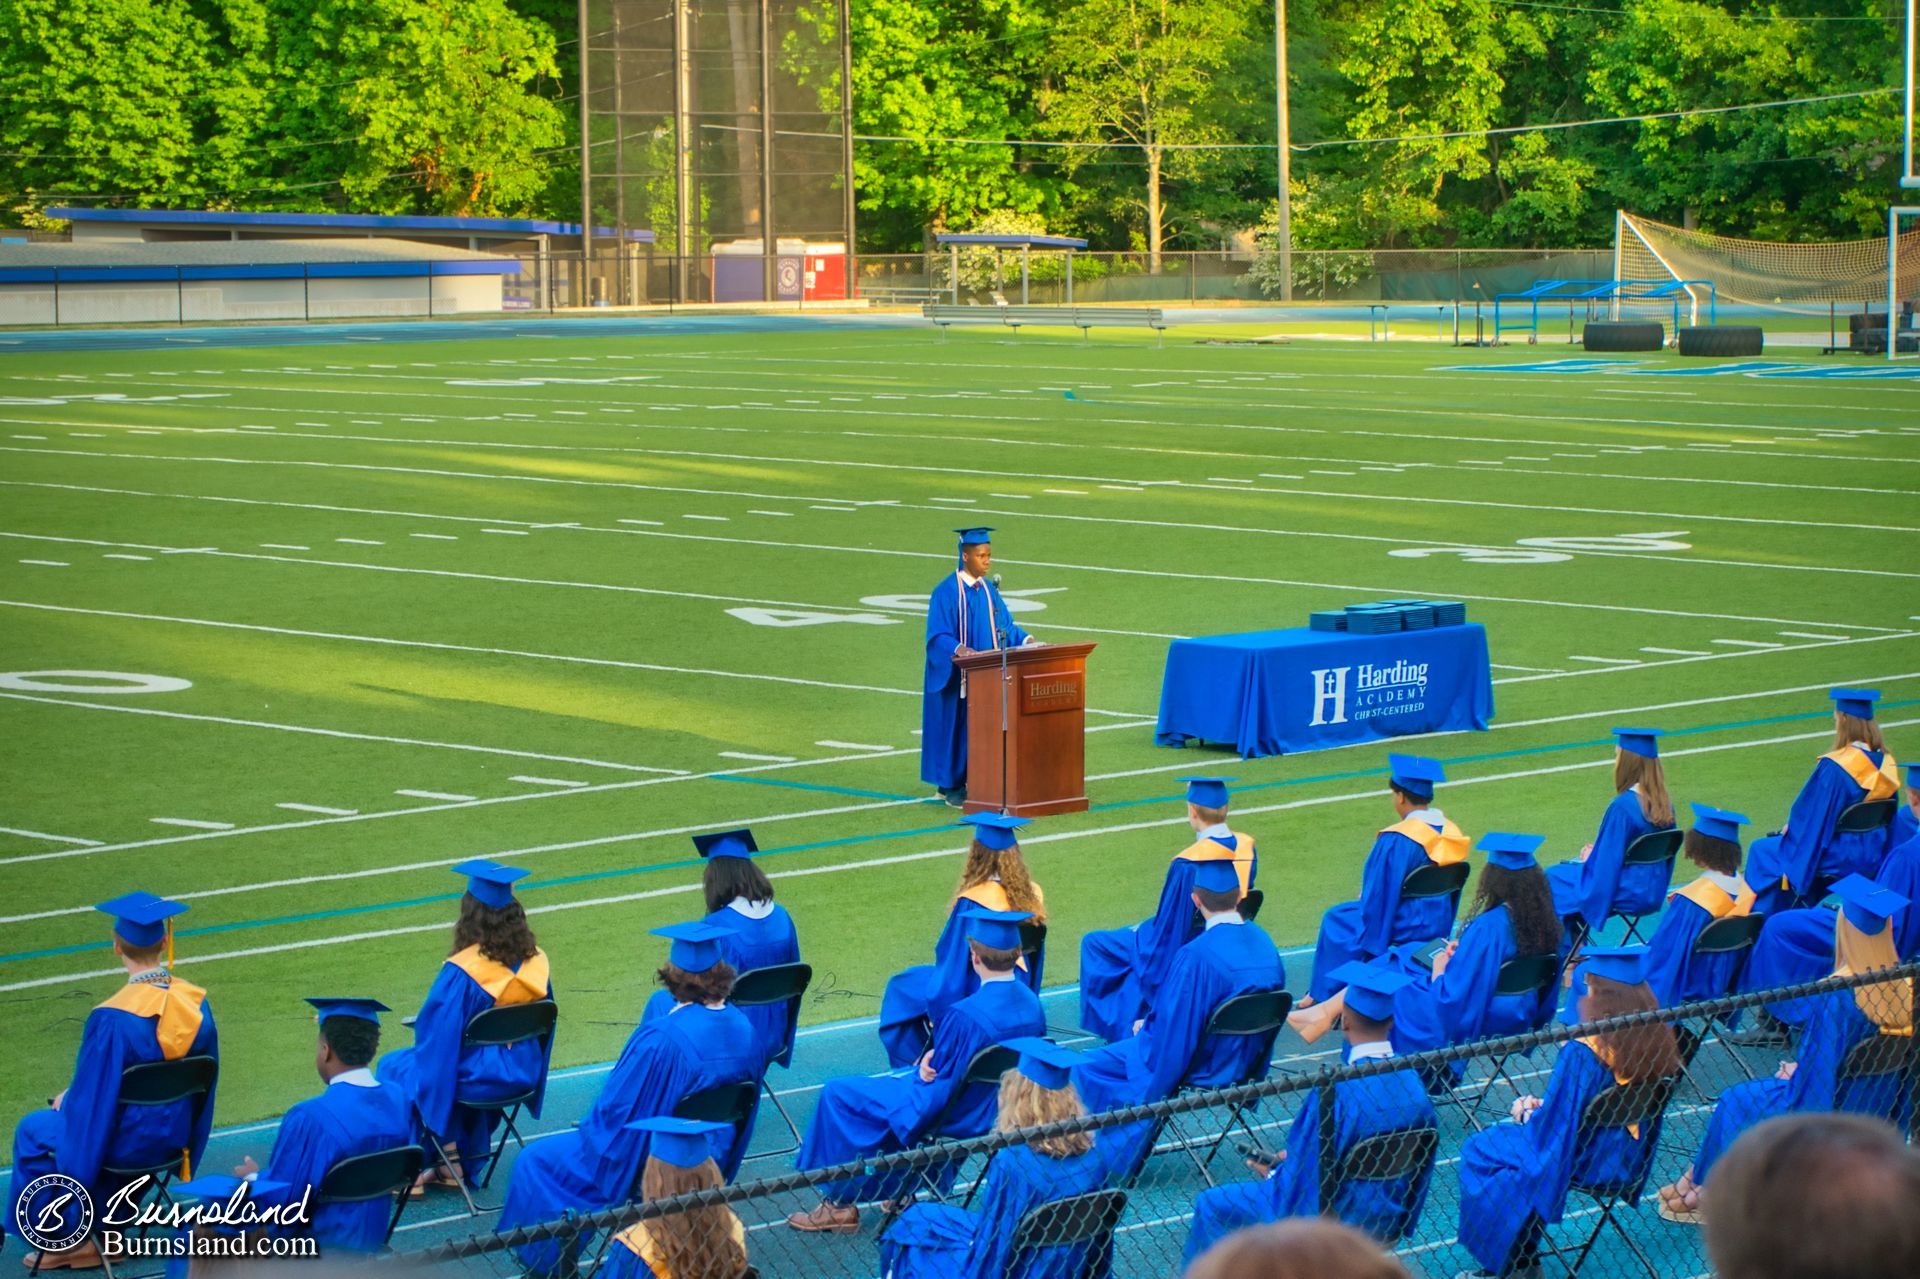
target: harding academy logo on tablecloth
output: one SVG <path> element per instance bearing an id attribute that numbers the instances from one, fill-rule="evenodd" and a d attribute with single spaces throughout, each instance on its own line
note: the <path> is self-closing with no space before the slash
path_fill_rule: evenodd
<path id="1" fill-rule="evenodd" d="M 1314 683 L 1313 712 L 1308 726 L 1336 725 L 1348 722 L 1416 712 L 1424 709 L 1429 663 L 1412 663 L 1403 659 L 1384 666 L 1371 663 L 1310 671 Z"/>

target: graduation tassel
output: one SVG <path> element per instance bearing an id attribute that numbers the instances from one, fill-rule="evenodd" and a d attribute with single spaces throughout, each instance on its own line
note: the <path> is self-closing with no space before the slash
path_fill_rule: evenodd
<path id="1" fill-rule="evenodd" d="M 179 1181 L 192 1181 L 192 1173 L 190 1152 L 187 1148 L 183 1148 L 181 1154 Z"/>
<path id="2" fill-rule="evenodd" d="M 174 963 L 174 935 L 170 920 L 166 923 L 165 952 L 165 965 L 170 973 Z"/>

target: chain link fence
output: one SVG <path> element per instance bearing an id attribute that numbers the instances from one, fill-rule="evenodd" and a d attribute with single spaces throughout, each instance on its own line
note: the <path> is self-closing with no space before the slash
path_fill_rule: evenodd
<path id="1" fill-rule="evenodd" d="M 1790 1109 L 1858 1111 L 1908 1125 L 1920 1090 L 1915 991 L 1920 965 L 1568 1026 L 1553 1021 L 1534 1032 L 1404 1057 L 1313 1065 L 1324 1053 L 1281 1053 L 1261 1079 L 1236 1087 L 1178 1094 L 1164 1102 L 964 1140 L 937 1141 L 854 1164 L 718 1186 L 391 1255 L 380 1264 L 475 1279 L 541 1274 L 733 1279 L 742 1274 L 819 1279 L 1014 1277 L 1025 1279 L 1163 1279 L 1232 1227 L 1284 1215 L 1333 1214 L 1372 1234 L 1416 1276 L 1447 1276 L 1480 1268 L 1508 1274 L 1534 1263 L 1599 1278 L 1704 1276 L 1709 1270 L 1698 1225 L 1661 1216 L 1661 1195 L 1691 1171 L 1711 1189 L 1710 1162 L 1746 1126 Z M 842 1232 L 803 1233 L 786 1223 L 853 1178 L 867 1183 L 859 1223 Z"/>

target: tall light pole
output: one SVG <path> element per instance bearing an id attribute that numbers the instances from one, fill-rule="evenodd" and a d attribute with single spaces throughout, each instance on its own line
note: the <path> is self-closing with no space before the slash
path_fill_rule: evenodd
<path id="1" fill-rule="evenodd" d="M 1275 41 L 1278 199 L 1277 206 L 1277 234 L 1281 263 L 1282 301 L 1291 301 L 1293 294 L 1291 271 L 1292 263 L 1290 191 L 1290 151 L 1285 0 L 1275 0 Z"/>

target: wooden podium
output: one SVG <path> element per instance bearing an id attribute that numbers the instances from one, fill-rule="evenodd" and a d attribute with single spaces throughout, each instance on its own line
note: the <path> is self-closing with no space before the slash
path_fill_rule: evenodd
<path id="1" fill-rule="evenodd" d="M 981 651 L 955 660 L 965 675 L 969 748 L 966 813 L 1005 810 L 1015 816 L 1032 817 L 1088 810 L 1084 781 L 1085 663 L 1094 643 L 1026 646 L 1003 651 Z"/>

